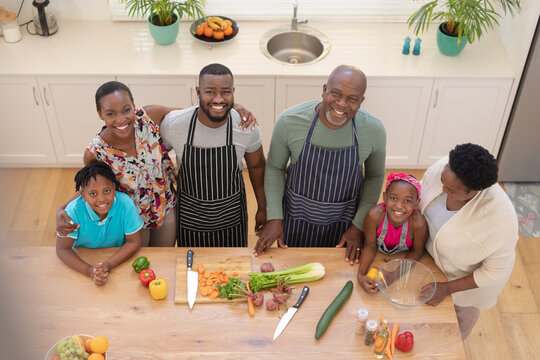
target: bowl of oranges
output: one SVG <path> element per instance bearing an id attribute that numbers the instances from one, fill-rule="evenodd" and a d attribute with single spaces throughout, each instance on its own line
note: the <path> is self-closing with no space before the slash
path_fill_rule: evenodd
<path id="1" fill-rule="evenodd" d="M 199 19 L 193 22 L 190 28 L 190 31 L 195 38 L 205 43 L 221 43 L 230 40 L 236 36 L 239 30 L 238 24 L 233 20 L 224 16 L 208 16 Z"/>
<path id="2" fill-rule="evenodd" d="M 77 334 L 63 338 L 60 340 L 50 348 L 43 360 L 106 360 L 107 358 L 106 352 L 108 348 L 108 341 L 106 337 L 102 336 L 92 336 L 84 334 Z"/>

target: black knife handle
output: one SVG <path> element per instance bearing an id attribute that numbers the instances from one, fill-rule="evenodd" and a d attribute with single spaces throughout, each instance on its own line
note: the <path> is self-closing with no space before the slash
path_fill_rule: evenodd
<path id="1" fill-rule="evenodd" d="M 297 308 L 298 309 L 305 299 L 307 295 L 309 292 L 309 287 L 305 286 L 304 286 L 299 298 L 297 302 L 293 307 Z"/>
<path id="2" fill-rule="evenodd" d="M 192 250 L 188 250 L 187 255 L 187 268 L 190 269 L 192 268 L 193 260 L 194 251 Z"/>

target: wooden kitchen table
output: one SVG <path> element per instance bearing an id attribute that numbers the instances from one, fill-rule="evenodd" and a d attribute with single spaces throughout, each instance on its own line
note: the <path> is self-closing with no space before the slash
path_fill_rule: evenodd
<path id="1" fill-rule="evenodd" d="M 357 310 L 362 307 L 369 309 L 369 318 L 378 320 L 383 315 L 392 323 L 400 322 L 400 331 L 412 331 L 415 338 L 414 350 L 409 353 L 396 352 L 394 359 L 465 359 L 464 351 L 453 305 L 449 296 L 436 307 L 424 305 L 408 310 L 395 309 L 380 294 L 368 295 L 358 285 L 356 279 L 357 265 L 351 266 L 344 261 L 344 250 L 331 248 L 307 248 L 272 249 L 264 255 L 252 258 L 252 269 L 257 272 L 261 263 L 271 261 L 277 270 L 316 261 L 322 262 L 326 269 L 326 276 L 322 279 L 308 284 L 310 291 L 304 303 L 279 338 L 273 343 L 273 333 L 286 307 L 274 312 L 266 311 L 264 306 L 257 307 L 254 319 L 249 316 L 246 303 L 226 304 L 196 304 L 190 312 L 188 305 L 174 305 L 175 270 L 177 259 L 186 259 L 186 248 L 142 248 L 136 256 L 147 256 L 156 275 L 167 280 L 168 286 L 167 298 L 160 301 L 152 300 L 148 290 L 141 285 L 131 266 L 132 259 L 113 270 L 106 285 L 98 287 L 88 278 L 68 268 L 57 258 L 54 247 L 3 248 L 0 257 L 0 269 L 2 276 L 2 288 L 0 298 L 4 342 L 9 342 L 12 358 L 42 360 L 50 346 L 63 337 L 76 334 L 105 335 L 109 341 L 108 360 L 131 359 L 318 359 L 373 359 L 372 347 L 364 346 L 362 337 L 355 334 Z M 314 339 L 316 325 L 327 306 L 342 289 L 348 279 L 354 282 L 353 294 L 336 316 L 321 340 Z M 250 248 L 194 248 L 195 255 L 251 255 Z M 81 256 L 88 262 L 106 259 L 115 249 L 80 249 Z M 421 261 L 434 271 L 437 280 L 446 280 L 428 254 Z M 287 303 L 290 307 L 297 301 L 302 285 L 298 284 Z M 380 266 L 384 261 L 384 256 L 378 253 L 373 265 Z"/>

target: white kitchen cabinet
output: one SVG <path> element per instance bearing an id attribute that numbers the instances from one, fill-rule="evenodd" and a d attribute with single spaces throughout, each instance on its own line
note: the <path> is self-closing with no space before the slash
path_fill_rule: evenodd
<path id="1" fill-rule="evenodd" d="M 387 136 L 386 167 L 415 167 L 419 154 L 433 80 L 420 78 L 369 78 L 365 98 L 362 107 L 381 120 L 385 127 Z M 276 83 L 276 117 L 287 108 L 308 100 L 322 99 L 323 86 L 328 78 L 277 78 Z"/>
<path id="2" fill-rule="evenodd" d="M 436 79 L 434 85 L 425 127 L 418 165 L 420 167 L 427 167 L 443 156 L 447 155 L 455 145 L 469 142 L 478 144 L 484 147 L 493 154 L 497 154 L 496 141 L 499 131 L 504 131 L 503 124 L 503 115 L 512 81 L 512 79 Z"/>
<path id="3" fill-rule="evenodd" d="M 276 77 L 275 94 L 275 115 L 276 119 L 280 116 L 282 112 L 288 108 L 307 101 L 314 100 L 322 98 L 323 86 L 327 82 L 327 77 L 311 77 L 307 78 L 301 77 Z"/>
<path id="4" fill-rule="evenodd" d="M 118 76 L 117 80 L 126 84 L 130 89 L 133 95 L 135 104 L 138 107 L 155 104 L 185 108 L 198 104 L 198 101 L 195 89 L 197 80 L 196 76 Z"/>
<path id="5" fill-rule="evenodd" d="M 39 87 L 41 91 L 44 105 L 57 157 L 58 163 L 63 166 L 81 167 L 83 163 L 82 158 L 84 151 L 90 142 L 105 124 L 98 116 L 95 103 L 95 92 L 101 84 L 115 79 L 111 77 L 89 76 L 85 77 L 77 76 L 56 76 L 46 77 L 38 77 Z"/>
<path id="6" fill-rule="evenodd" d="M 240 103 L 254 114 L 258 121 L 262 137 L 264 154 L 266 155 L 269 148 L 275 119 L 274 110 L 274 77 L 261 77 L 237 76 L 234 78 L 235 92 L 235 102 Z"/>
<path id="7" fill-rule="evenodd" d="M 0 166 L 16 167 L 21 166 L 54 166 L 57 161 L 43 106 L 43 101 L 38 83 L 33 76 L 1 76 L 0 81 L 0 106 L 1 110 L 0 121 L 3 136 L 0 145 Z"/>
<path id="8" fill-rule="evenodd" d="M 429 99 L 433 83 L 433 79 L 413 78 L 370 78 L 362 107 L 380 119 L 385 127 L 387 139 L 386 148 L 386 168 L 403 168 L 416 167 L 418 159 L 426 117 L 428 111 Z"/>
<path id="9" fill-rule="evenodd" d="M 459 143 L 471 142 L 480 144 L 495 154 L 498 146 L 496 140 L 504 130 L 504 111 L 512 82 L 511 78 L 454 79 L 407 77 L 374 77 L 368 79 L 368 87 L 362 107 L 383 121 L 387 135 L 387 168 L 420 168 L 427 167 Z M 0 166 L 81 166 L 83 150 L 103 125 L 96 112 L 94 96 L 99 85 L 112 79 L 111 77 L 81 76 L 5 76 L 0 77 L 0 104 L 3 108 L 1 122 L 4 137 L 0 149 Z M 323 85 L 327 77 L 298 77 L 250 76 L 235 76 L 235 100 L 253 112 L 259 121 L 266 155 L 269 147 L 275 120 L 287 108 L 308 100 L 321 99 Z M 180 107 L 186 107 L 199 103 L 195 92 L 196 76 L 121 76 L 117 78 L 132 89 L 136 106 L 159 104 Z"/>

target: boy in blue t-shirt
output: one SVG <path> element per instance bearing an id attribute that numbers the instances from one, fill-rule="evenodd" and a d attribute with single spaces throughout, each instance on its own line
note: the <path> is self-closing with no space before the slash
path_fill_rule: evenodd
<path id="1" fill-rule="evenodd" d="M 92 278 L 97 285 L 105 285 L 110 270 L 127 260 L 137 252 L 141 246 L 141 236 L 140 231 L 143 226 L 143 222 L 131 198 L 127 195 L 116 191 L 119 184 L 111 168 L 103 162 L 95 162 L 79 171 L 75 177 L 76 191 L 80 191 L 81 196 L 70 202 L 65 210 L 74 222 L 80 225 L 78 229 L 65 237 L 58 235 L 56 245 L 56 251 L 59 258 L 68 266 Z M 110 258 L 103 262 L 97 262 L 91 265 L 82 260 L 72 247 L 100 248 L 109 247 L 121 247 Z"/>

